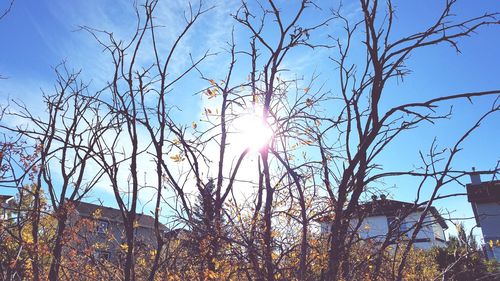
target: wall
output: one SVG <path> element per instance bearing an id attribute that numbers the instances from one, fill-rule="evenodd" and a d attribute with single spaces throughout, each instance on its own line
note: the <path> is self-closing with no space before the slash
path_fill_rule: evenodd
<path id="1" fill-rule="evenodd" d="M 495 258 L 500 262 L 500 247 L 496 245 L 496 241 L 500 239 L 500 203 L 472 203 L 476 205 L 477 215 L 479 220 L 488 258 Z M 493 242 L 493 249 L 490 248 L 490 240 L 494 241 Z"/>
<path id="2" fill-rule="evenodd" d="M 80 245 L 81 250 L 88 246 L 93 248 L 96 250 L 95 254 L 106 252 L 110 255 L 109 259 L 114 262 L 118 262 L 121 255 L 123 258 L 123 249 L 119 246 L 126 243 L 124 227 L 122 222 L 115 221 L 102 218 L 98 220 L 87 217 L 82 217 L 85 219 L 92 221 L 93 226 L 80 230 L 80 235 L 84 240 Z M 138 226 L 135 230 L 136 247 L 142 247 L 146 246 L 150 248 L 156 246 L 156 237 L 154 233 L 154 229 L 142 226 Z M 100 220 L 108 222 L 108 227 L 106 233 L 97 233 L 97 226 Z M 74 225 L 82 218 L 78 214 L 73 214 L 70 218 L 70 225 Z"/>
<path id="3" fill-rule="evenodd" d="M 445 240 L 444 231 L 442 227 L 437 223 L 432 215 L 428 215 L 425 219 L 422 229 L 418 233 L 416 238 L 418 242 L 415 242 L 415 247 L 423 249 L 429 249 L 434 246 L 444 247 L 447 244 L 443 241 L 439 241 L 438 239 Z M 364 219 L 359 227 L 358 232 L 362 239 L 375 239 L 382 241 L 386 236 L 389 231 L 389 227 L 387 219 L 387 216 L 372 216 Z M 403 222 L 407 224 L 410 229 L 418 220 L 422 212 L 416 212 L 409 215 Z M 331 222 L 321 222 L 321 233 L 324 234 L 328 233 L 331 225 Z M 353 231 L 358 224 L 358 220 L 352 220 L 350 224 Z M 409 237 L 413 234 L 413 229 L 408 231 L 406 235 Z"/>
<path id="4" fill-rule="evenodd" d="M 482 232 L 485 239 L 489 237 L 500 237 L 500 203 L 476 203 L 477 214 L 479 219 Z"/>

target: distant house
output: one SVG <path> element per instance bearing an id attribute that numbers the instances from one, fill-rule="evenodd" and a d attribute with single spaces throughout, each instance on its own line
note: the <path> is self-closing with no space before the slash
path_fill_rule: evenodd
<path id="1" fill-rule="evenodd" d="M 400 201 L 386 199 L 384 195 L 379 199 L 373 197 L 374 200 L 360 205 L 356 217 L 350 221 L 350 230 L 364 240 L 371 240 L 375 242 L 382 242 L 390 232 L 394 238 L 391 238 L 393 243 L 397 242 L 397 238 L 406 238 L 411 236 L 418 220 L 423 210 L 422 207 L 415 208 L 414 204 Z M 442 247 L 446 245 L 444 230 L 448 228 L 444 219 L 434 207 L 431 207 L 429 212 L 424 221 L 422 228 L 418 233 L 414 242 L 414 246 L 421 249 L 428 249 L 434 246 Z M 332 218 L 325 217 L 320 220 L 320 233 L 325 234 L 330 231 Z"/>
<path id="2" fill-rule="evenodd" d="M 494 258 L 500 261 L 500 180 L 484 182 L 481 181 L 480 174 L 473 172 L 471 175 L 471 183 L 466 185 L 468 200 L 471 203 L 477 226 L 481 228 L 482 233 L 485 244 L 484 248 L 487 258 Z"/>
<path id="3" fill-rule="evenodd" d="M 81 234 L 86 237 L 88 244 L 99 244 L 94 254 L 102 259 L 111 260 L 119 260 L 120 246 L 125 244 L 125 229 L 122 216 L 120 210 L 112 208 L 84 202 L 74 202 L 76 212 L 76 216 L 73 220 L 77 221 L 82 218 L 90 220 L 93 224 L 93 229 L 87 229 Z M 145 246 L 155 246 L 156 240 L 154 225 L 155 220 L 152 216 L 141 214 L 136 214 L 136 221 L 134 226 L 136 241 L 138 247 Z M 164 225 L 160 224 L 160 230 L 165 233 L 167 229 Z"/>
<path id="4" fill-rule="evenodd" d="M 12 206 L 14 202 L 14 197 L 9 195 L 0 195 L 0 220 L 6 220 L 10 218 L 10 214 L 9 209 L 13 207 Z"/>

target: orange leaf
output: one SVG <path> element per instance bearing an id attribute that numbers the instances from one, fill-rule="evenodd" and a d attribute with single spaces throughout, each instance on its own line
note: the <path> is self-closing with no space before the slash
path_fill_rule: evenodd
<path id="1" fill-rule="evenodd" d="M 171 159 L 175 162 L 179 162 L 183 160 L 181 156 L 179 155 L 181 154 L 176 154 L 172 156 L 170 156 L 170 160 Z"/>
<path id="2" fill-rule="evenodd" d="M 217 96 L 217 92 L 215 90 L 207 89 L 206 95 L 207 95 L 209 99 L 215 98 Z"/>

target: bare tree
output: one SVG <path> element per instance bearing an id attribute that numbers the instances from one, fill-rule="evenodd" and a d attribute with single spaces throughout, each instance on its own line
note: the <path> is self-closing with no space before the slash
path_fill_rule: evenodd
<path id="1" fill-rule="evenodd" d="M 157 40 L 158 27 L 155 22 L 155 11 L 158 1 L 146 1 L 142 7 L 135 7 L 137 24 L 136 32 L 130 41 L 126 44 L 114 38 L 111 32 L 97 30 L 86 26 L 82 28 L 92 34 L 111 56 L 113 60 L 114 74 L 106 89 L 111 95 L 111 99 L 105 102 L 115 125 L 112 141 L 103 137 L 97 144 L 97 153 L 101 165 L 109 179 L 124 222 L 127 251 L 124 267 L 124 280 L 136 280 L 135 269 L 135 244 L 134 231 L 140 191 L 146 188 L 139 183 L 139 161 L 149 161 L 148 156 L 155 164 L 155 185 L 146 187 L 155 191 L 155 221 L 156 253 L 148 279 L 153 281 L 160 265 L 165 243 L 160 225 L 161 205 L 165 201 L 162 190 L 169 185 L 182 203 L 180 209 L 190 218 L 191 207 L 183 186 L 169 165 L 166 155 L 174 149 L 183 150 L 191 168 L 190 174 L 194 175 L 197 189 L 203 191 L 204 185 L 198 163 L 203 158 L 195 144 L 185 139 L 185 128 L 176 124 L 169 114 L 176 105 L 169 105 L 166 97 L 176 83 L 196 68 L 199 63 L 209 56 L 208 52 L 197 59 L 177 76 L 170 77 L 173 59 L 183 39 L 200 17 L 212 8 L 206 8 L 200 3 L 196 8 L 190 5 L 185 17 L 185 24 L 176 38 L 166 51 L 162 51 Z M 122 187 L 119 172 L 126 166 L 132 180 L 126 193 Z M 137 64 L 138 57 L 145 52 L 152 52 L 155 62 L 147 66 Z M 129 144 L 130 154 L 122 153 L 123 143 Z M 169 138 L 173 135 L 178 140 L 174 143 Z M 142 130 L 146 130 L 146 135 L 139 136 Z M 175 161 L 179 162 L 181 156 L 177 157 Z M 152 44 L 145 44 L 146 40 Z"/>
<path id="2" fill-rule="evenodd" d="M 436 201 L 461 194 L 439 195 L 445 185 L 461 182 L 467 171 L 453 169 L 453 163 L 463 144 L 485 119 L 497 114 L 499 90 L 438 95 L 428 100 L 400 104 L 386 109 L 389 99 L 387 84 L 410 75 L 409 56 L 421 49 L 447 43 L 459 52 L 458 40 L 488 26 L 500 24 L 496 12 L 460 21 L 451 18 L 456 1 L 446 1 L 441 14 L 430 26 L 409 35 L 395 38 L 395 10 L 392 1 L 360 0 L 360 15 L 345 17 L 343 8 L 326 11 L 310 0 L 297 1 L 288 14 L 273 0 L 252 5 L 244 1 L 232 15 L 235 24 L 222 51 L 205 50 L 199 56 L 179 52 L 198 22 L 214 8 L 203 3 L 185 5 L 184 24 L 166 45 L 160 35 L 172 30 L 159 24 L 158 1 L 149 0 L 134 6 L 136 27 L 129 40 L 120 40 L 112 31 L 82 26 L 110 56 L 112 73 L 102 90 L 93 92 L 77 78 L 79 73 L 67 71 L 64 65 L 57 69 L 56 95 L 45 95 L 47 118 L 36 117 L 27 107 L 18 102 L 19 111 L 7 113 L 26 121 L 30 127 L 0 126 L 36 147 L 33 161 L 17 162 L 8 157 L 22 154 L 2 143 L 0 161 L 2 184 L 17 185 L 31 175 L 36 184 L 32 233 L 36 248 L 41 209 L 38 194 L 46 187 L 57 224 L 48 276 L 51 281 L 61 277 L 61 258 L 64 254 L 64 235 L 68 220 L 68 200 L 77 203 L 100 181 L 110 185 L 124 225 L 124 262 L 117 266 L 116 278 L 126 280 L 154 280 L 174 274 L 202 280 L 232 279 L 283 280 L 294 278 L 301 280 L 349 280 L 369 276 L 376 281 L 390 272 L 390 279 L 403 280 L 417 236 L 424 227 Z M 425 123 L 433 124 L 453 116 L 442 104 L 472 98 L 495 97 L 491 108 L 449 148 L 439 150 L 437 140 L 431 144 L 428 152 L 420 152 L 421 167 L 407 171 L 383 171 L 380 155 L 403 135 Z M 357 235 L 366 214 L 362 210 L 363 197 L 374 191 L 373 187 L 384 178 L 410 176 L 415 179 L 413 207 L 401 211 L 399 223 L 416 210 L 421 216 L 406 233 L 400 232 L 396 223 L 376 246 Z M 172 103 L 170 97 L 183 80 L 198 81 L 202 87 L 192 93 L 215 104 L 215 108 L 205 108 L 200 121 L 181 122 L 176 115 L 185 105 Z M 138 214 L 149 206 L 141 200 L 149 195 L 154 209 L 154 244 L 151 248 L 153 254 L 145 277 L 138 261 L 140 254 L 136 233 Z M 338 84 L 331 86 L 320 81 L 325 74 L 313 72 L 308 78 L 287 66 L 295 51 L 320 51 L 333 70 L 325 75 L 338 77 Z M 239 129 L 234 125 L 250 110 L 271 133 L 255 152 L 248 145 L 237 151 L 232 150 Z M 315 221 L 327 216 L 333 221 L 326 242 L 327 250 L 321 249 L 321 240 L 313 229 Z M 211 57 L 225 59 L 225 66 L 212 73 L 203 67 Z M 368 259 L 354 262 L 353 255 L 364 245 L 373 246 Z M 322 38 L 331 24 L 340 24 L 341 32 Z M 322 14 L 312 23 L 303 20 L 307 11 Z M 201 228 L 195 198 L 199 198 L 204 208 Z M 353 58 L 353 48 L 364 50 L 363 60 Z M 166 233 L 162 224 L 168 223 L 182 229 Z M 146 169 L 153 182 L 141 181 L 140 174 Z M 178 55 L 190 63 L 179 68 L 175 63 Z M 88 178 L 88 165 L 98 166 L 97 171 Z M 35 267 L 35 280 L 41 280 L 44 273 Z M 387 250 L 396 241 L 399 251 L 392 253 Z M 56 169 L 62 186 L 54 186 Z M 23 167 L 21 175 L 3 176 L 17 173 L 16 165 Z M 498 168 L 479 172 L 497 175 Z M 241 68 L 248 79 L 240 79 Z M 140 60 L 147 53 L 152 60 Z M 432 189 L 425 197 L 424 187 Z M 34 254 L 34 265 L 41 259 Z M 254 176 L 246 180 L 245 171 Z M 385 268 L 389 259 L 393 269 Z M 174 239 L 182 246 L 174 247 Z M 373 268 L 366 271 L 368 262 Z M 198 253 L 189 255 L 194 248 Z"/>
<path id="3" fill-rule="evenodd" d="M 357 22 L 351 22 L 335 10 L 334 15 L 344 24 L 347 40 L 336 39 L 338 56 L 332 60 L 338 65 L 341 91 L 344 106 L 340 115 L 344 122 L 332 128 L 338 131 L 345 149 L 341 151 L 331 151 L 334 156 L 345 161 L 338 173 L 333 173 L 332 177 L 336 179 L 336 186 L 328 188 L 329 184 L 325 184 L 334 210 L 334 218 L 331 231 L 327 278 L 332 280 L 341 277 L 349 279 L 349 265 L 346 244 L 348 236 L 349 221 L 354 218 L 360 197 L 374 180 L 387 176 L 408 175 L 422 176 L 424 182 L 430 177 L 436 177 L 437 184 L 431 197 L 426 202 L 426 207 L 411 238 L 415 238 L 430 207 L 436 198 L 436 194 L 443 184 L 455 181 L 458 175 L 465 174 L 450 170 L 450 163 L 462 140 L 470 135 L 470 131 L 466 132 L 455 147 L 451 148 L 449 162 L 439 171 L 433 164 L 440 160 L 435 156 L 434 145 L 431 151 L 430 162 L 424 162 L 427 168 L 421 174 L 413 171 L 397 173 L 376 173 L 377 166 L 376 161 L 378 155 L 403 132 L 414 128 L 423 122 L 433 122 L 450 116 L 435 113 L 440 102 L 491 95 L 498 95 L 498 90 L 450 95 L 445 95 L 426 101 L 399 105 L 384 111 L 379 110 L 384 99 L 385 85 L 392 79 L 402 78 L 409 74 L 406 62 L 411 54 L 421 48 L 447 43 L 458 51 L 457 40 L 474 32 L 481 27 L 499 24 L 495 14 L 487 14 L 460 22 L 453 22 L 451 18 L 454 1 L 447 1 L 439 18 L 427 29 L 399 39 L 393 39 L 392 32 L 397 28 L 393 20 L 395 11 L 391 1 L 382 4 L 377 1 L 360 1 L 363 17 Z M 364 65 L 354 65 L 348 61 L 353 40 L 353 34 L 359 33 L 365 36 L 364 42 L 366 57 Z M 330 166 L 340 167 L 337 164 L 324 165 L 325 175 L 332 173 Z M 401 280 L 404 263 L 403 257 L 396 279 Z M 422 199 L 418 193 L 414 204 L 418 205 Z M 498 110 L 496 102 L 492 109 L 486 116 Z M 412 246 L 410 241 L 406 251 Z"/>
<path id="4" fill-rule="evenodd" d="M 23 104 L 16 102 L 19 110 L 9 111 L 9 115 L 19 118 L 26 123 L 27 127 L 12 127 L 1 125 L 5 129 L 10 131 L 37 149 L 30 170 L 24 171 L 28 173 L 35 171 L 32 175 L 36 188 L 34 192 L 34 215 L 32 231 L 35 243 L 38 236 L 39 210 L 39 197 L 42 190 L 48 193 L 54 216 L 57 222 L 57 227 L 54 243 L 51 248 L 52 258 L 49 275 L 50 280 L 58 280 L 64 241 L 64 234 L 68 221 L 68 201 L 77 202 L 82 199 L 102 177 L 103 173 L 98 171 L 94 175 L 89 175 L 86 168 L 94 159 L 93 146 L 108 127 L 99 119 L 105 117 L 95 113 L 99 112 L 98 95 L 87 93 L 87 86 L 78 80 L 79 73 L 70 72 L 63 63 L 55 69 L 57 80 L 53 94 L 45 94 L 45 102 L 47 109 L 47 117 L 39 117 Z M 60 177 L 60 186 L 55 186 L 56 178 Z M 35 273 L 35 279 L 42 277 Z M 35 250 L 35 265 L 36 261 L 37 250 Z"/>

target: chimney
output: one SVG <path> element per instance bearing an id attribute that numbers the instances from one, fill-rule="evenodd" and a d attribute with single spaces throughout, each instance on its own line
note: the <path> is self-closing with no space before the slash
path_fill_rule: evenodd
<path id="1" fill-rule="evenodd" d="M 479 173 L 475 171 L 475 167 L 472 167 L 472 172 L 470 174 L 471 184 L 476 185 L 476 184 L 480 184 L 481 182 L 481 180 L 480 173 Z"/>

